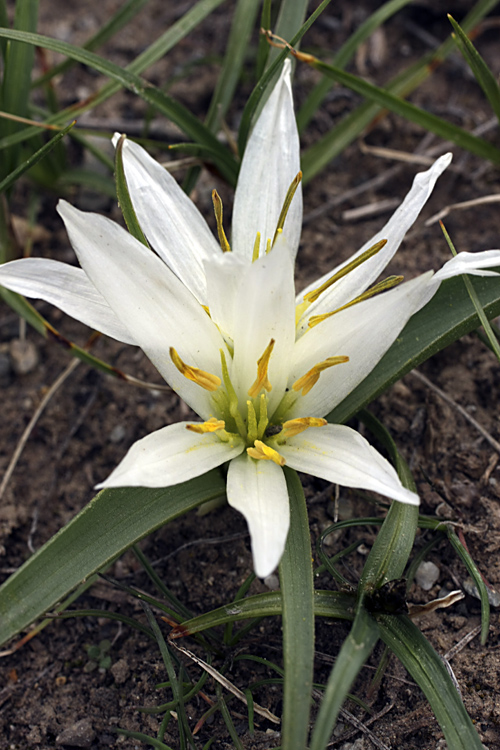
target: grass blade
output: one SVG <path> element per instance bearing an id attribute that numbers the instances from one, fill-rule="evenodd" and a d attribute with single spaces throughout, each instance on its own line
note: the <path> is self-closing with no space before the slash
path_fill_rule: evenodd
<path id="1" fill-rule="evenodd" d="M 290 528 L 284 553 L 279 567 L 283 610 L 283 645 L 285 676 L 282 733 L 282 746 L 290 750 L 303 750 L 307 743 L 313 674 L 314 640 L 314 614 L 312 560 L 308 517 L 303 488 L 296 472 L 289 470 L 285 470 L 290 501 Z"/>
<path id="2" fill-rule="evenodd" d="M 483 746 L 459 695 L 443 662 L 417 627 L 405 616 L 384 615 L 377 616 L 381 638 L 400 660 L 424 693 L 442 729 L 449 747 L 455 750 L 483 750 Z"/>
<path id="3" fill-rule="evenodd" d="M 395 13 L 408 4 L 411 0 L 388 0 L 364 21 L 334 55 L 332 64 L 340 68 L 344 68 L 353 56 L 357 48 L 378 28 Z M 311 92 L 297 114 L 297 125 L 300 133 L 304 130 L 312 118 L 330 89 L 334 84 L 331 79 L 324 77 Z"/>
<path id="4" fill-rule="evenodd" d="M 376 622 L 365 610 L 361 609 L 356 616 L 351 630 L 341 648 L 329 677 L 327 685 L 316 721 L 309 750 L 324 750 L 327 746 L 341 708 L 350 688 L 372 651 L 379 638 L 379 630 Z"/>
<path id="5" fill-rule="evenodd" d="M 455 31 L 455 40 L 466 61 L 471 69 L 476 79 L 483 90 L 500 122 L 500 89 L 495 77 L 464 31 L 451 15 L 447 15 Z"/>
<path id="6" fill-rule="evenodd" d="M 386 108 L 429 131 L 447 140 L 451 140 L 457 145 L 481 157 L 500 164 L 500 150 L 488 142 L 441 118 L 414 105 L 385 89 L 380 88 L 335 66 L 326 64 L 315 59 L 308 62 L 313 67 L 332 79 L 356 92 L 365 98 L 376 103 L 379 107 Z"/>
<path id="7" fill-rule="evenodd" d="M 0 194 L 4 193 L 18 178 L 32 167 L 48 154 L 54 147 L 73 127 L 77 123 L 74 119 L 69 125 L 64 128 L 45 144 L 27 159 L 23 162 L 0 182 Z"/>
<path id="8" fill-rule="evenodd" d="M 102 491 L 71 521 L 39 550 L 0 587 L 0 644 L 6 642 L 53 606 L 79 584 L 133 544 L 172 519 L 225 492 L 225 484 L 219 472 L 215 471 L 201 477 L 173 487 L 156 489 L 134 488 L 112 489 Z"/>

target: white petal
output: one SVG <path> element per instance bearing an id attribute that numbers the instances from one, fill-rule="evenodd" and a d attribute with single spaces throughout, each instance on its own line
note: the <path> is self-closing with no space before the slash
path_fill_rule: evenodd
<path id="1" fill-rule="evenodd" d="M 221 254 L 221 250 L 204 219 L 194 204 L 179 186 L 174 178 L 140 146 L 133 142 L 125 140 L 123 146 L 123 164 L 128 187 L 134 208 L 143 232 L 154 249 L 171 269 L 191 291 L 201 303 L 205 304 L 206 287 L 202 261 Z"/>
<path id="2" fill-rule="evenodd" d="M 378 277 L 398 249 L 407 231 L 413 224 L 431 194 L 437 179 L 451 162 L 452 154 L 448 153 L 440 157 L 429 170 L 416 175 L 411 189 L 403 202 L 386 225 L 346 262 L 341 264 L 309 286 L 298 296 L 297 301 L 302 302 L 304 294 L 317 288 L 344 266 L 383 239 L 387 240 L 385 247 L 377 254 L 341 279 L 321 295 L 308 309 L 299 325 L 300 336 L 307 330 L 307 319 L 312 315 L 321 314 L 340 307 L 365 291 Z"/>
<path id="3" fill-rule="evenodd" d="M 257 376 L 257 362 L 273 338 L 275 342 L 269 365 L 268 376 L 272 389 L 269 394 L 268 411 L 270 416 L 284 394 L 295 336 L 295 323 L 294 319 L 295 299 L 292 260 L 282 238 L 278 238 L 271 252 L 249 265 L 241 277 L 234 305 L 233 319 L 234 343 L 234 355 L 231 373 L 232 381 L 240 402 L 244 409 L 248 398 L 248 390 L 253 384 Z"/>
<path id="4" fill-rule="evenodd" d="M 265 578 L 277 567 L 283 553 L 289 528 L 289 501 L 285 477 L 281 467 L 271 461 L 251 459 L 246 452 L 230 462 L 227 480 L 227 494 L 229 504 L 244 515 L 249 527 L 255 572 L 258 577 Z"/>
<path id="5" fill-rule="evenodd" d="M 287 441 L 285 445 L 279 446 L 279 452 L 286 460 L 288 466 L 302 472 L 307 473 L 344 486 L 375 491 L 398 501 L 414 505 L 419 505 L 419 496 L 403 487 L 394 468 L 360 434 L 348 427 L 341 425 L 326 425 L 322 427 L 311 428 Z"/>
<path id="6" fill-rule="evenodd" d="M 261 255 L 265 250 L 267 238 L 273 239 L 279 217 L 287 191 L 300 169 L 300 146 L 294 111 L 291 84 L 291 62 L 286 60 L 281 74 L 253 129 L 245 149 L 238 180 L 234 202 L 232 229 L 232 250 L 250 262 L 257 232 L 261 232 Z M 302 220 L 302 193 L 299 185 L 287 215 L 284 230 L 293 260 L 298 249 Z"/>
<path id="7" fill-rule="evenodd" d="M 104 298 L 89 280 L 83 270 L 51 259 L 27 258 L 0 265 L 0 285 L 29 298 L 42 299 L 56 306 L 67 314 L 96 330 L 122 342 L 135 345 L 135 340 L 113 311 Z"/>
<path id="8" fill-rule="evenodd" d="M 466 274 L 482 276 L 497 276 L 499 272 L 483 270 L 496 267 L 500 267 L 500 250 L 490 250 L 486 251 L 472 253 L 466 252 L 461 252 L 446 262 L 442 268 L 435 274 L 434 279 L 440 281 L 462 274 Z"/>
<path id="9" fill-rule="evenodd" d="M 248 271 L 249 265 L 243 258 L 237 256 L 232 252 L 227 252 L 218 257 L 204 262 L 204 268 L 207 286 L 207 304 L 209 308 L 211 318 L 221 331 L 225 335 L 232 341 L 234 337 L 234 311 L 236 302 L 238 298 L 240 282 L 242 278 Z"/>
<path id="10" fill-rule="evenodd" d="M 236 435 L 232 441 L 224 443 L 213 432 L 201 435 L 186 429 L 187 422 L 180 422 L 160 429 L 134 443 L 122 461 L 106 480 L 96 488 L 135 486 L 154 488 L 175 485 L 203 474 L 240 454 L 244 448 L 244 442 Z"/>
<path id="11" fill-rule="evenodd" d="M 168 347 L 174 347 L 183 361 L 187 364 L 220 376 L 220 349 L 226 348 L 221 335 L 206 313 L 190 292 L 156 255 L 118 225 L 104 217 L 79 211 L 62 200 L 57 208 L 65 222 L 70 239 L 84 271 L 171 387 L 199 414 L 205 419 L 213 415 L 210 393 L 180 374 L 170 359 Z"/>
<path id="12" fill-rule="evenodd" d="M 429 272 L 387 292 L 346 309 L 323 321 L 311 329 L 296 343 L 289 381 L 289 388 L 300 377 L 307 373 L 314 365 L 332 356 L 349 356 L 349 361 L 324 370 L 320 375 L 319 380 L 304 397 L 300 396 L 287 414 L 287 418 L 306 416 L 323 416 L 346 397 L 371 371 L 389 348 L 412 315 L 430 300 L 440 285 L 435 283 L 433 273 Z"/>

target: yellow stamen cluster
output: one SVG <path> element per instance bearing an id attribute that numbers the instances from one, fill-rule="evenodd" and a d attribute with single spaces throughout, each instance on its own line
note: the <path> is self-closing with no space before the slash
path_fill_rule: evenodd
<path id="1" fill-rule="evenodd" d="M 327 420 L 323 418 L 317 418 L 310 417 L 306 418 L 298 418 L 287 421 L 283 423 L 283 429 L 279 435 L 280 440 L 282 438 L 286 439 L 297 435 L 311 427 L 320 427 L 327 424 Z"/>
<path id="2" fill-rule="evenodd" d="M 199 424 L 187 424 L 185 428 L 198 434 L 203 434 L 210 433 L 225 429 L 225 424 L 224 420 L 219 420 L 213 417 L 203 423 Z"/>
<path id="3" fill-rule="evenodd" d="M 261 441 L 260 440 L 256 440 L 253 447 L 247 448 L 247 454 L 251 457 L 258 460 L 270 460 L 282 467 L 286 462 L 283 456 L 282 456 L 275 450 Z"/>
<path id="4" fill-rule="evenodd" d="M 303 376 L 296 381 L 292 386 L 292 388 L 295 392 L 302 391 L 302 396 L 305 396 L 309 392 L 319 379 L 321 372 L 330 367 L 350 361 L 348 356 L 336 356 L 334 357 L 330 357 L 323 361 L 317 364 L 312 368 Z"/>
<path id="5" fill-rule="evenodd" d="M 192 381 L 206 390 L 213 392 L 221 385 L 221 379 L 217 376 L 202 370 L 196 367 L 190 366 L 184 363 L 174 348 L 170 347 L 169 352 L 171 360 L 180 373 L 185 376 L 188 380 Z"/>
<path id="6" fill-rule="evenodd" d="M 252 398 L 256 397 L 262 389 L 266 390 L 268 392 L 272 391 L 272 386 L 268 378 L 268 370 L 270 358 L 275 344 L 275 340 L 271 339 L 269 344 L 262 355 L 257 362 L 257 377 L 255 381 L 248 391 L 248 395 Z"/>

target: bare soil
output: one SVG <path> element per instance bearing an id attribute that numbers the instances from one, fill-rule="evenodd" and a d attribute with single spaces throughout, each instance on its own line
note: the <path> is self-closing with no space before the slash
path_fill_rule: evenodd
<path id="1" fill-rule="evenodd" d="M 162 715 L 140 713 L 141 706 L 155 707 L 169 700 L 169 690 L 154 687 L 167 678 L 158 649 L 146 637 L 108 618 L 113 611 L 145 621 L 140 603 L 103 581 L 89 590 L 75 606 L 100 611 L 100 616 L 56 621 L 18 651 L 0 661 L 0 749 L 38 750 L 57 747 L 140 748 L 142 743 L 116 735 L 115 727 L 156 735 Z M 410 373 L 371 407 L 388 428 L 413 469 L 422 501 L 422 512 L 457 522 L 473 557 L 492 588 L 500 588 L 500 466 L 498 452 L 452 404 L 461 405 L 494 440 L 500 440 L 500 366 L 476 336 L 471 334 L 427 362 L 420 371 L 453 401 L 450 405 L 430 386 Z M 95 483 L 107 476 L 134 440 L 187 414 L 175 394 L 133 388 L 80 364 L 55 394 L 31 434 L 0 505 L 0 573 L 3 580 L 90 501 Z M 375 123 L 363 141 L 353 144 L 305 189 L 305 222 L 297 274 L 301 286 L 353 252 L 388 219 L 388 207 L 366 218 L 352 219 L 346 211 L 390 199 L 402 199 L 419 167 L 364 152 L 364 144 L 410 152 L 439 144 L 413 125 L 389 114 Z M 144 540 L 142 547 L 166 585 L 196 615 L 230 601 L 253 568 L 245 522 L 236 512 L 224 505 L 203 518 L 193 512 Z M 433 750 L 446 747 L 441 731 L 421 693 L 394 657 L 374 694 L 368 689 L 383 649 L 378 648 L 353 689 L 379 715 L 369 728 L 380 744 L 342 719 L 346 734 L 336 736 L 334 746 L 359 750 L 375 747 Z M 0 467 L 5 470 L 25 427 L 47 391 L 71 359 L 63 349 L 28 329 L 25 334 L 38 359 L 27 374 L 16 374 L 12 349 L 20 335 L 18 318 L 5 306 L 0 308 L 0 384 L 2 388 Z M 438 225 L 425 226 L 425 220 L 445 206 L 500 191 L 498 169 L 454 147 L 454 167 L 446 172 L 390 269 L 409 278 L 429 268 L 437 269 L 449 255 Z M 230 6 L 222 6 L 146 75 L 201 116 L 206 113 L 231 21 Z M 363 47 L 349 68 L 380 84 L 429 50 L 424 33 L 442 41 L 450 30 L 444 8 L 431 2 L 406 7 Z M 482 647 L 477 634 L 450 661 L 468 711 L 488 750 L 500 749 L 500 665 L 498 612 L 493 608 L 489 641 Z M 457 54 L 444 63 L 411 97 L 414 102 L 471 130 L 488 121 L 493 113 Z M 117 8 L 116 0 L 82 0 L 74 7 L 67 3 L 41 0 L 40 31 L 81 45 Z M 125 66 L 191 5 L 151 1 L 134 21 L 100 52 Z M 480 601 L 468 594 L 457 605 L 419 618 L 419 627 L 442 656 L 480 625 Z M 303 47 L 325 60 L 378 4 L 366 0 L 359 4 L 339 2 L 329 8 L 305 38 Z M 458 250 L 478 250 L 499 247 L 500 219 L 495 204 L 450 213 L 445 222 Z M 421 604 L 463 586 L 468 573 L 444 540 L 427 557 L 439 567 L 439 577 L 429 592 L 414 583 L 409 600 Z M 34 253 L 71 262 L 75 259 L 55 211 L 55 196 L 43 194 Z M 105 129 L 140 133 L 146 108 L 138 98 L 124 92 L 97 108 L 90 117 Z M 101 339 L 92 352 L 134 376 L 159 384 L 162 380 L 141 352 Z M 344 89 L 334 88 L 303 138 L 306 147 L 355 107 L 359 98 Z M 262 621 L 239 646 L 240 650 L 280 663 L 281 623 L 277 618 Z M 305 477 L 313 542 L 332 521 L 334 487 Z M 325 681 L 348 627 L 340 622 L 319 621 L 317 625 L 317 682 Z M 254 736 L 249 735 L 244 707 L 233 701 L 229 706 L 244 749 L 279 747 L 275 726 L 257 717 Z M 74 67 L 56 86 L 63 105 L 90 96 L 104 81 L 81 66 Z M 240 688 L 273 674 L 252 662 L 233 662 L 226 654 L 227 676 Z M 127 553 L 110 571 L 115 579 L 150 591 L 149 583 L 132 553 Z M 231 191 L 212 174 L 204 172 L 193 197 L 206 216 L 210 215 L 210 192 L 215 185 L 230 208 Z M 199 748 L 214 737 L 213 749 L 234 747 L 218 712 L 199 729 Z M 89 332 L 45 304 L 36 305 L 69 338 L 83 345 Z M 340 517 L 374 514 L 371 503 L 341 488 Z M 477 43 L 497 76 L 500 71 L 497 31 L 482 32 Z M 349 557 L 346 575 L 356 581 L 375 531 L 366 529 L 358 551 Z M 250 64 L 227 121 L 233 133 L 253 80 Z M 111 665 L 91 670 L 88 649 L 108 639 Z M 317 78 L 309 68 L 297 67 L 296 99 L 302 103 Z M 280 687 L 268 686 L 256 693 L 257 701 L 279 715 L 281 707 Z M 29 188 L 23 182 L 14 196 L 13 213 L 25 218 Z M 187 708 L 193 727 L 209 706 L 197 698 Z M 345 193 L 382 174 L 381 184 L 349 199 Z M 118 219 L 117 206 L 107 199 L 97 201 L 96 209 Z M 332 539 L 332 551 L 357 539 L 352 531 Z M 164 742 L 178 748 L 175 719 L 171 720 Z M 81 207 L 88 206 L 89 194 L 75 191 L 69 198 Z M 452 10 L 459 20 L 472 3 L 454 2 Z M 348 708 L 365 724 L 371 717 L 352 703 Z M 432 537 L 427 531 L 417 537 L 416 552 Z M 185 661 L 188 674 L 196 679 L 201 671 Z M 204 692 L 213 699 L 216 686 L 208 681 Z M 322 575 L 316 585 L 329 588 L 331 581 Z M 154 125 L 167 134 L 166 124 L 156 117 Z M 70 156 L 78 165 L 81 155 L 72 147 Z M 249 593 L 266 590 L 257 580 Z"/>

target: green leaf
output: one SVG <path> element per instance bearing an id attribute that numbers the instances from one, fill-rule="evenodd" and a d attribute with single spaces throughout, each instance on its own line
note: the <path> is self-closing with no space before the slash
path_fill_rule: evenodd
<path id="1" fill-rule="evenodd" d="M 236 182 L 236 166 L 233 158 L 227 150 L 215 137 L 188 109 L 165 94 L 159 89 L 127 69 L 123 69 L 107 60 L 95 54 L 65 42 L 36 34 L 7 29 L 0 29 L 0 37 L 24 42 L 29 45 L 41 46 L 60 53 L 80 62 L 105 75 L 142 98 L 156 109 L 175 123 L 194 140 L 213 149 L 217 156 L 217 165 L 223 175 L 232 185 Z M 13 140 L 3 139 L 0 145 L 4 147 Z M 27 138 L 34 128 L 23 132 Z M 98 103 L 95 97 L 92 102 L 93 107 Z"/>
<path id="2" fill-rule="evenodd" d="M 451 140 L 459 146 L 483 158 L 500 164 L 500 150 L 488 142 L 441 118 L 414 105 L 386 90 L 373 85 L 358 77 L 346 72 L 335 66 L 326 64 L 318 60 L 313 60 L 310 65 L 332 79 L 356 92 L 367 99 L 374 102 L 381 107 L 386 108 L 410 121 L 420 125 L 423 129 L 434 133 L 447 140 Z"/>
<path id="3" fill-rule="evenodd" d="M 461 278 L 457 277 L 443 281 L 438 291 L 427 305 L 412 317 L 395 342 L 366 379 L 340 404 L 327 417 L 330 422 L 344 423 L 404 375 L 434 354 L 479 326 L 479 319 Z M 480 303 L 489 319 L 500 314 L 500 278 L 474 277 L 472 282 Z"/>
<path id="4" fill-rule="evenodd" d="M 137 218 L 130 196 L 126 179 L 123 163 L 123 146 L 126 136 L 122 135 L 117 142 L 115 150 L 115 171 L 116 191 L 120 208 L 122 212 L 128 230 L 133 237 L 147 247 L 149 247 L 148 243 Z"/>
<path id="5" fill-rule="evenodd" d="M 456 35 L 455 40 L 458 46 L 474 75 L 489 101 L 500 123 L 500 89 L 495 76 L 493 74 L 466 34 L 452 16 L 448 14 L 448 18 L 454 29 Z"/>
<path id="6" fill-rule="evenodd" d="M 416 626 L 405 616 L 384 615 L 376 616 L 380 631 L 381 638 L 400 660 L 424 693 L 443 731 L 450 750 L 483 750 L 483 746 L 462 701 L 442 660 Z"/>
<path id="7" fill-rule="evenodd" d="M 351 143 L 355 140 L 380 112 L 380 106 L 371 102 L 366 102 L 341 121 L 339 125 L 332 129 L 302 154 L 303 181 L 304 185 L 318 173 Z M 423 82 L 433 71 L 456 47 L 451 35 L 434 53 L 422 56 L 415 64 L 395 77 L 387 86 L 387 91 L 398 96 L 406 96 Z M 479 0 L 463 21 L 462 27 L 466 33 L 470 30 L 497 5 L 498 0 Z"/>
<path id="8" fill-rule="evenodd" d="M 205 124 L 213 132 L 218 132 L 221 122 L 224 118 L 232 101 L 234 93 L 248 49 L 259 5 L 259 0 L 238 0 L 234 12 L 223 64 L 210 105 Z"/>
<path id="9" fill-rule="evenodd" d="M 324 750 L 327 746 L 341 708 L 349 690 L 372 651 L 379 637 L 379 630 L 376 621 L 362 608 L 356 616 L 351 631 L 343 644 L 336 658 L 334 666 L 331 671 L 314 728 L 310 746 L 310 750 Z"/>
<path id="10" fill-rule="evenodd" d="M 26 45 L 12 42 L 6 49 L 3 77 L 0 100 L 2 110 L 7 113 L 27 118 L 29 111 L 29 98 L 31 82 L 31 76 L 34 60 L 34 49 Z M 36 30 L 38 18 L 38 0 L 17 0 L 15 6 L 14 29 L 20 33 L 34 31 Z M 14 149 L 3 157 L 0 172 L 0 176 L 3 177 L 14 169 L 17 163 L 19 152 L 19 147 Z M 22 127 L 20 123 L 7 119 L 0 119 L 0 137 L 8 136 Z"/>
<path id="11" fill-rule="evenodd" d="M 418 523 L 418 507 L 404 503 L 393 501 L 365 563 L 358 588 L 358 605 L 362 601 L 364 594 L 382 586 L 389 581 L 400 578 L 403 574 L 412 550 Z M 388 449 L 403 486 L 416 493 L 414 480 L 407 463 L 397 450 L 396 446 L 390 434 L 378 419 L 364 409 L 359 416 L 361 420 L 378 440 Z"/>
<path id="12" fill-rule="evenodd" d="M 176 636 L 197 634 L 207 629 L 233 622 L 282 614 L 282 597 L 281 592 L 267 592 L 242 599 L 234 604 L 226 605 L 189 620 L 184 621 Z M 350 620 L 354 617 L 355 596 L 343 592 L 321 591 L 315 590 L 313 597 L 315 614 L 318 616 L 331 617 Z"/>
<path id="13" fill-rule="evenodd" d="M 0 194 L 5 192 L 18 178 L 38 162 L 51 151 L 54 147 L 73 127 L 77 121 L 73 121 L 58 133 L 51 139 L 27 159 L 23 162 L 0 182 Z"/>
<path id="14" fill-rule="evenodd" d="M 146 4 L 150 0 L 126 0 L 103 26 L 82 45 L 82 48 L 92 51 L 97 49 L 131 21 Z M 47 72 L 42 75 L 33 82 L 32 87 L 35 88 L 44 84 L 53 79 L 56 75 L 60 75 L 68 71 L 75 62 L 68 60 L 50 68 Z"/>
<path id="15" fill-rule="evenodd" d="M 283 646 L 285 677 L 282 731 L 282 746 L 290 750 L 303 750 L 307 743 L 313 675 L 314 643 L 314 613 L 312 559 L 308 515 L 303 488 L 299 478 L 295 471 L 285 469 L 290 503 L 290 526 L 285 549 L 279 567 L 283 613 Z"/>
<path id="16" fill-rule="evenodd" d="M 353 56 L 356 50 L 374 31 L 399 10 L 407 5 L 411 0 L 389 0 L 375 11 L 362 23 L 333 56 L 332 64 L 340 68 L 344 68 Z M 297 114 L 297 124 L 299 132 L 303 131 L 310 121 L 333 84 L 332 80 L 324 76 L 311 92 Z"/>
<path id="17" fill-rule="evenodd" d="M 220 473 L 214 471 L 177 486 L 157 489 L 135 488 L 110 489 L 100 492 L 82 511 L 39 550 L 0 587 L 0 644 L 6 642 L 51 608 L 84 580 L 146 535 L 204 502 L 225 493 L 225 484 Z"/>

